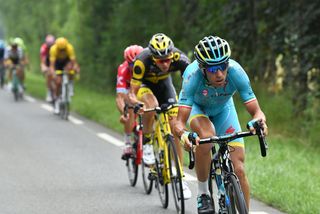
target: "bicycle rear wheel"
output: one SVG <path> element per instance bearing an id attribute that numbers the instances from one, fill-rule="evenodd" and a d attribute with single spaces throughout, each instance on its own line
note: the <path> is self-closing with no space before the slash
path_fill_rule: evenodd
<path id="1" fill-rule="evenodd" d="M 248 213 L 244 197 L 243 193 L 241 190 L 241 188 L 239 182 L 237 178 L 234 174 L 230 174 L 226 179 L 226 185 L 225 183 L 226 192 L 229 197 L 230 201 L 230 205 L 228 207 L 228 213 L 235 214 L 246 214 Z"/>
<path id="2" fill-rule="evenodd" d="M 157 175 L 156 178 L 156 182 L 155 184 L 158 191 L 160 200 L 163 207 L 166 208 L 168 207 L 168 185 L 169 184 L 165 183 L 163 175 L 164 167 L 164 153 L 159 147 L 159 145 L 158 140 L 155 140 L 154 145 L 155 165 Z"/>
<path id="3" fill-rule="evenodd" d="M 174 141 L 172 136 L 168 136 L 167 141 L 169 157 L 170 180 L 171 180 L 172 191 L 176 209 L 177 213 L 182 214 L 184 214 L 185 210 L 184 206 L 184 202 L 183 187 L 182 182 L 181 167 L 175 146 Z"/>
<path id="4" fill-rule="evenodd" d="M 135 142 L 137 143 L 137 147 L 136 151 L 137 151 L 136 155 L 139 160 L 138 162 L 141 163 L 142 175 L 144 189 L 146 194 L 150 194 L 152 190 L 153 186 L 153 180 L 155 180 L 150 178 L 156 177 L 152 174 L 151 173 L 150 166 L 147 166 L 142 159 L 143 153 L 142 144 L 143 146 L 143 137 L 142 130 L 140 130 L 136 131 L 136 128 L 134 128 L 135 138 Z"/>
<path id="5" fill-rule="evenodd" d="M 146 194 L 150 194 L 152 192 L 153 184 L 153 178 L 152 178 L 153 176 L 150 171 L 150 167 L 146 166 L 144 163 L 144 161 L 141 161 L 142 170 L 142 174 L 144 189 Z"/>
<path id="6" fill-rule="evenodd" d="M 133 146 L 133 155 L 128 158 L 126 162 L 127 171 L 130 185 L 133 186 L 135 186 L 137 181 L 138 173 L 138 165 L 136 165 L 136 142 Z"/>

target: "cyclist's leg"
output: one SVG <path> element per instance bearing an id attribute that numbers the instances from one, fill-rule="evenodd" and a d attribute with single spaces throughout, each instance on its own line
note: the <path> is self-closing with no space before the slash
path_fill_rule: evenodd
<path id="1" fill-rule="evenodd" d="M 141 85 L 143 86 L 139 89 L 137 96 L 138 99 L 144 103 L 146 108 L 153 108 L 158 106 L 159 105 L 157 99 L 154 95 L 150 88 L 145 85 Z M 143 125 L 144 123 L 143 132 L 145 134 L 151 134 L 153 131 L 153 125 L 155 113 L 154 112 L 150 112 L 148 113 L 144 113 L 143 118 Z"/>
<path id="2" fill-rule="evenodd" d="M 153 152 L 153 144 L 152 139 L 153 127 L 155 112 L 150 112 L 148 113 L 144 113 L 143 118 L 143 133 L 144 137 L 143 144 L 143 158 L 144 162 L 148 165 L 150 165 L 154 164 L 155 158 Z M 148 87 L 144 86 L 142 86 L 139 90 L 137 96 L 138 99 L 144 103 L 146 108 L 152 108 L 158 106 L 158 102 L 156 98 Z"/>
<path id="3" fill-rule="evenodd" d="M 201 138 L 211 137 L 211 136 L 215 135 L 215 131 L 214 127 L 212 123 L 204 112 L 198 105 L 194 104 L 193 104 L 192 108 L 188 122 L 192 131 L 196 132 L 199 136 Z M 198 181 L 203 182 L 207 182 L 208 178 L 210 168 L 211 158 L 211 151 L 212 145 L 210 144 L 201 144 L 203 145 L 198 146 L 196 150 L 195 165 Z M 199 194 L 204 193 L 206 192 L 199 192 Z M 209 193 L 209 191 L 207 188 L 207 193 Z"/>
<path id="4" fill-rule="evenodd" d="M 198 182 L 198 193 L 197 197 L 198 209 L 198 213 L 209 213 L 214 212 L 214 206 L 213 206 L 208 185 L 209 174 L 210 170 L 211 158 L 211 152 L 212 144 L 203 144 L 198 146 L 195 153 L 195 166 Z M 189 119 L 188 121 L 190 125 L 191 130 L 197 133 L 200 138 L 204 138 L 209 137 L 215 135 L 215 130 L 213 125 L 202 109 L 197 105 L 193 104 Z"/>
<path id="5" fill-rule="evenodd" d="M 235 172 L 240 182 L 241 188 L 244 194 L 247 207 L 249 210 L 250 196 L 250 192 L 249 183 L 245 173 L 245 165 L 244 167 L 245 155 L 244 142 L 243 137 L 230 142 L 229 145 L 232 146 L 234 151 L 229 154 L 233 163 Z M 218 135 L 232 134 L 232 133 L 241 131 L 241 129 L 236 111 L 235 107 L 233 103 L 225 107 L 222 112 L 217 115 L 213 117 L 213 119 Z"/>

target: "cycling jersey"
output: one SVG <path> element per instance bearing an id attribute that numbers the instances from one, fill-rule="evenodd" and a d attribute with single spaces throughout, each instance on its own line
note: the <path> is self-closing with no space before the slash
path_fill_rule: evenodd
<path id="1" fill-rule="evenodd" d="M 185 69 L 190 63 L 188 58 L 183 52 L 176 48 L 173 49 L 173 57 L 168 72 L 162 72 L 156 65 L 152 58 L 152 54 L 150 49 L 146 48 L 137 56 L 134 65 L 133 72 L 133 76 L 131 80 L 131 84 L 141 86 L 142 90 L 138 93 L 138 98 L 141 97 L 142 93 L 151 93 L 157 98 L 159 105 L 166 103 L 177 103 L 177 99 L 176 92 L 171 79 L 170 73 L 173 72 L 179 71 L 183 73 Z"/>
<path id="2" fill-rule="evenodd" d="M 117 78 L 116 91 L 118 93 L 123 93 L 127 94 L 130 87 L 130 83 L 132 76 L 132 70 L 130 67 L 128 62 L 126 61 L 125 61 L 120 65 L 119 65 L 117 74 Z"/>
<path id="3" fill-rule="evenodd" d="M 140 85 L 143 83 L 147 82 L 155 84 L 157 84 L 159 80 L 162 80 L 168 78 L 171 72 L 179 71 L 183 73 L 185 69 L 189 64 L 190 63 L 188 58 L 183 52 L 176 48 L 173 49 L 173 58 L 168 72 L 162 72 L 156 65 L 152 58 L 152 54 L 150 50 L 151 49 L 146 48 L 138 55 L 134 63 L 133 74 L 132 81 L 131 79 L 131 84 L 136 85 Z"/>
<path id="4" fill-rule="evenodd" d="M 42 45 L 40 49 L 40 59 L 41 61 L 45 61 L 45 63 L 48 67 L 50 65 L 50 61 L 49 56 L 50 47 L 45 43 L 43 44 Z"/>
<path id="5" fill-rule="evenodd" d="M 74 60 L 76 58 L 75 55 L 73 46 L 71 44 L 67 44 L 67 47 L 64 49 L 58 49 L 56 44 L 50 48 L 50 62 L 57 61 Z"/>
<path id="6" fill-rule="evenodd" d="M 5 51 L 4 58 L 5 60 L 9 60 L 15 65 L 16 65 L 20 64 L 22 59 L 23 59 L 23 52 L 21 48 L 19 47 L 18 46 L 16 50 L 12 49 L 12 47 L 7 47 Z"/>
<path id="7" fill-rule="evenodd" d="M 226 83 L 224 87 L 216 87 L 210 86 L 201 71 L 196 60 L 188 66 L 183 76 L 183 85 L 179 97 L 179 103 L 180 107 L 192 108 L 189 119 L 189 124 L 194 117 L 202 116 L 208 117 L 214 125 L 216 129 L 217 135 L 230 134 L 241 130 L 236 111 L 234 105 L 232 96 L 238 91 L 243 102 L 248 103 L 256 99 L 250 84 L 249 78 L 243 68 L 234 60 L 230 59 L 226 79 Z M 243 139 L 237 139 L 232 142 L 236 145 L 243 144 Z"/>
<path id="8" fill-rule="evenodd" d="M 73 46 L 71 44 L 67 44 L 67 47 L 64 49 L 58 49 L 56 44 L 50 48 L 50 62 L 54 62 L 55 63 L 54 65 L 56 70 L 63 70 L 70 60 L 75 60 L 75 55 Z"/>

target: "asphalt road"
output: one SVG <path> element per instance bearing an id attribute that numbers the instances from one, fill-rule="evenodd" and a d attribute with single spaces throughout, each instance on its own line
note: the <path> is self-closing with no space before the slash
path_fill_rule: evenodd
<path id="1" fill-rule="evenodd" d="M 154 188 L 151 195 L 146 195 L 143 190 L 142 179 L 140 175 L 136 187 L 130 187 L 124 163 L 120 158 L 121 152 L 121 136 L 93 122 L 74 114 L 70 117 L 70 121 L 65 121 L 52 114 L 51 106 L 42 101 L 26 96 L 25 101 L 15 102 L 12 94 L 4 90 L 0 90 L 0 214 L 79 214 L 140 213 L 145 214 L 176 213 L 171 196 L 168 209 L 162 209 L 157 193 Z M 197 186 L 193 172 L 188 171 L 187 177 L 191 191 L 194 193 L 191 199 L 186 201 L 186 213 L 196 213 L 196 198 Z M 280 213 L 280 212 L 260 202 L 253 200 L 251 204 L 251 213 L 255 214 Z"/>

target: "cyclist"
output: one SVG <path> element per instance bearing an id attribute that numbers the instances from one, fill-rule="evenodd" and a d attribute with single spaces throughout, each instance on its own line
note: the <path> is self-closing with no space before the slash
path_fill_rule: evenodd
<path id="1" fill-rule="evenodd" d="M 117 107 L 121 115 L 120 117 L 120 121 L 124 126 L 124 138 L 125 146 L 123 150 L 122 159 L 125 160 L 131 155 L 132 151 L 131 141 L 132 137 L 132 128 L 134 120 L 134 116 L 131 110 L 126 118 L 123 114 L 125 103 L 128 103 L 128 99 L 127 95 L 130 87 L 130 83 L 132 76 L 133 62 L 135 58 L 143 49 L 143 47 L 136 45 L 132 45 L 127 47 L 124 51 L 124 59 L 125 59 L 123 63 L 119 65 L 117 75 L 116 93 L 117 91 L 116 100 Z"/>
<path id="2" fill-rule="evenodd" d="M 5 43 L 4 41 L 0 39 L 0 86 L 2 89 L 4 84 L 5 78 L 5 72 L 4 61 L 5 47 Z"/>
<path id="3" fill-rule="evenodd" d="M 149 43 L 148 48 L 144 49 L 136 58 L 133 69 L 133 75 L 129 95 L 130 102 L 134 104 L 139 102 L 143 102 L 145 108 L 151 108 L 165 104 L 173 104 L 177 103 L 177 96 L 170 74 L 172 72 L 179 71 L 182 73 L 189 64 L 190 63 L 188 57 L 181 51 L 175 47 L 171 39 L 163 33 L 158 33 L 153 35 Z M 154 113 L 147 113 L 143 115 L 143 127 L 144 137 L 143 160 L 148 165 L 154 164 L 155 160 L 153 152 L 151 132 L 153 132 Z M 177 108 L 170 109 L 169 116 L 171 128 L 175 121 L 177 113 Z M 183 183 L 185 200 L 191 198 L 191 192 L 185 181 Z M 175 141 L 179 157 L 182 162 L 183 159 L 182 154 L 182 149 L 179 143 L 179 139 L 175 136 Z"/>
<path id="4" fill-rule="evenodd" d="M 54 43 L 55 42 L 55 38 L 53 35 L 49 34 L 48 34 L 45 39 L 45 43 L 42 44 L 40 50 L 40 59 L 41 65 L 40 63 L 41 70 L 44 76 L 45 76 L 47 89 L 46 101 L 48 102 L 52 102 L 52 92 L 53 90 L 52 85 L 53 77 L 50 73 L 49 70 L 50 66 L 49 53 L 51 47 Z"/>
<path id="5" fill-rule="evenodd" d="M 60 107 L 60 102 L 59 98 L 61 91 L 62 78 L 62 74 L 55 74 L 55 71 L 60 70 L 75 71 L 78 76 L 80 72 L 80 68 L 76 60 L 76 56 L 75 55 L 73 46 L 69 43 L 67 39 L 63 37 L 60 37 L 56 39 L 55 43 L 50 49 L 50 72 L 55 78 L 55 85 L 54 90 L 55 104 L 54 113 L 57 114 L 60 112 L 59 105 Z M 70 90 L 70 96 L 74 95 L 73 94 L 73 75 L 69 75 L 70 82 L 69 84 L 71 85 Z"/>
<path id="6" fill-rule="evenodd" d="M 252 126 L 253 120 L 262 119 L 265 134 L 267 134 L 266 117 L 260 108 L 256 97 L 250 85 L 249 79 L 243 68 L 235 61 L 230 59 L 231 51 L 228 42 L 216 36 L 209 36 L 203 38 L 195 47 L 194 54 L 196 59 L 187 68 L 183 76 L 183 85 L 179 97 L 179 110 L 175 130 L 186 150 L 190 150 L 191 145 L 188 139 L 189 131 L 185 128 L 187 120 L 192 131 L 198 134 L 197 140 L 215 135 L 222 135 L 240 131 L 240 127 L 232 96 L 238 90 L 246 108 L 252 117 L 252 119 L 249 123 L 251 132 L 255 131 Z M 198 213 L 213 213 L 212 202 L 209 195 L 208 182 L 207 184 L 211 158 L 210 153 L 212 144 L 204 144 L 197 147 L 195 154 L 195 163 L 198 182 Z M 231 157 L 244 194 L 248 209 L 249 207 L 249 184 L 245 174 L 244 167 L 245 152 L 243 139 L 237 139 L 228 144 L 233 147 Z"/>
<path id="7" fill-rule="evenodd" d="M 16 39 L 10 39 L 10 45 L 6 48 L 4 56 L 4 63 L 9 72 L 8 76 L 8 80 L 10 81 L 12 80 L 12 76 L 13 68 L 16 68 L 16 74 L 20 81 L 22 86 L 23 86 L 24 74 L 23 75 L 24 69 L 23 71 L 24 61 L 24 56 L 23 51 L 18 45 L 18 43 Z M 9 81 L 8 88 L 11 89 L 11 84 Z"/>
<path id="8" fill-rule="evenodd" d="M 23 39 L 19 37 L 17 37 L 16 36 L 15 41 L 22 50 L 23 52 L 22 66 L 23 65 L 21 68 L 22 70 L 22 84 L 25 90 L 25 85 L 23 83 L 25 79 L 25 69 L 28 65 L 29 67 L 29 60 L 27 52 L 28 52 L 27 49 L 26 45 L 24 43 Z"/>

